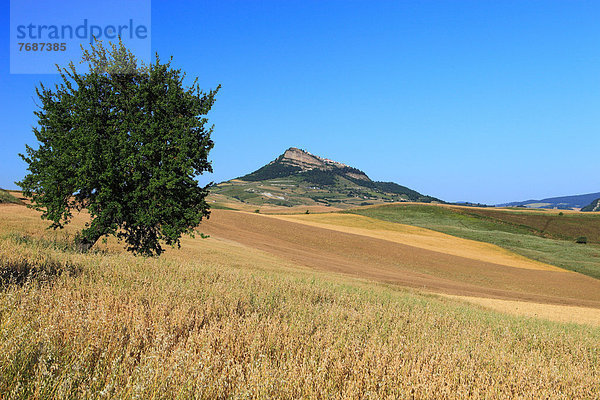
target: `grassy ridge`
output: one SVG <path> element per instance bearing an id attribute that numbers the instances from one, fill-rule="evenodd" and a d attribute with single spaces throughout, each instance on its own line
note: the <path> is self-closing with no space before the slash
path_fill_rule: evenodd
<path id="1" fill-rule="evenodd" d="M 474 209 L 469 210 L 459 209 L 462 213 L 490 220 L 497 223 L 502 223 L 525 228 L 538 235 L 557 239 L 570 240 L 572 241 L 584 235 L 590 243 L 600 244 L 600 215 L 594 214 L 572 213 L 563 214 L 538 212 L 508 212 L 500 210 L 486 209 Z"/>
<path id="2" fill-rule="evenodd" d="M 585 274 L 600 279 L 600 244 L 579 245 L 572 240 L 563 240 L 544 237 L 537 226 L 543 220 L 534 218 L 537 213 L 523 213 L 528 217 L 521 219 L 520 214 L 515 217 L 509 212 L 496 211 L 493 215 L 486 210 L 467 210 L 436 206 L 416 205 L 388 205 L 377 207 L 353 210 L 349 212 L 381 220 L 417 226 L 468 239 L 494 244 L 532 259 Z M 569 217 L 568 222 L 573 232 L 580 232 L 572 226 L 580 226 L 582 230 L 588 228 L 589 220 L 579 216 Z M 567 215 L 554 216 L 558 219 L 563 218 L 567 219 Z M 532 220 L 531 226 L 526 224 Z"/>
<path id="3" fill-rule="evenodd" d="M 224 205 L 219 203 L 210 203 L 209 205 L 211 209 L 228 210 L 235 210 L 235 209 Z"/>
<path id="4" fill-rule="evenodd" d="M 7 191 L 2 189 L 0 189 L 0 204 L 5 203 L 22 204 L 22 201 L 18 199 L 11 194 Z"/>
<path id="5" fill-rule="evenodd" d="M 34 278 L 21 285 L 7 285 L 0 292 L 0 392 L 3 398 L 328 398 L 458 398 L 475 397 L 498 398 L 593 398 L 600 390 L 600 328 L 559 324 L 506 316 L 470 305 L 335 276 L 286 269 L 283 263 L 250 250 L 208 240 L 196 242 L 206 247 L 202 261 L 178 251 L 163 259 L 139 259 L 115 250 L 82 255 L 73 251 L 57 237 L 21 240 L 18 234 L 0 237 L 0 262 L 42 261 L 55 266 L 75 266 L 77 274 L 56 272 L 54 277 L 41 282 Z M 0 218 L 2 231 L 15 229 Z"/>

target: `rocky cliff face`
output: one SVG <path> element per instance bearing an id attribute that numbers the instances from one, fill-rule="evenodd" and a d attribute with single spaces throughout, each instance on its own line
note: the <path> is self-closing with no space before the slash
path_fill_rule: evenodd
<path id="1" fill-rule="evenodd" d="M 334 170 L 337 169 L 344 170 L 344 174 L 355 179 L 370 181 L 370 179 L 366 174 L 359 170 L 335 161 L 316 156 L 304 150 L 292 147 L 285 151 L 281 157 L 271 163 L 271 164 L 278 163 L 294 167 L 300 168 L 302 172 L 316 169 L 326 171 Z"/>
<path id="2" fill-rule="evenodd" d="M 286 165 L 298 167 L 303 171 L 311 170 L 316 168 L 319 169 L 331 169 L 331 167 L 327 168 L 327 166 L 320 157 L 315 156 L 303 150 L 293 147 L 286 150 L 281 157 L 281 158 L 274 161 L 271 163 L 276 163 L 278 162 Z"/>

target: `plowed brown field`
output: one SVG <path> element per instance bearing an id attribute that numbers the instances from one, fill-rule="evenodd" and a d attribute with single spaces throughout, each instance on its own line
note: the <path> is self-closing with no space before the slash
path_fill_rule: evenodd
<path id="1" fill-rule="evenodd" d="M 432 230 L 404 224 L 389 222 L 375 219 L 360 215 L 332 213 L 306 215 L 302 214 L 273 216 L 281 219 L 344 232 L 373 237 L 435 251 L 487 262 L 520 268 L 559 271 L 565 272 L 565 270 L 555 266 L 529 259 L 492 244 L 460 238 Z"/>
<path id="2" fill-rule="evenodd" d="M 232 241 L 273 254 L 298 264 L 319 270 L 340 273 L 383 282 L 448 294 L 514 300 L 523 300 L 541 303 L 583 306 L 600 308 L 600 281 L 586 276 L 570 272 L 520 268 L 428 249 L 371 236 L 337 230 L 255 214 L 221 210 L 213 210 L 210 220 L 202 224 L 202 231 L 209 234 L 214 238 Z"/>

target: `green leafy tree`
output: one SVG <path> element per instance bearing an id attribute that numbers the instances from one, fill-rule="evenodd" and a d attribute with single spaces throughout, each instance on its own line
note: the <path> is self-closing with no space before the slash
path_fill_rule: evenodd
<path id="1" fill-rule="evenodd" d="M 204 217 L 209 218 L 210 209 L 205 199 L 210 185 L 201 188 L 194 177 L 213 169 L 207 158 L 213 144 L 211 137 L 213 126 L 207 127 L 207 114 L 213 105 L 220 86 L 208 92 L 201 91 L 196 79 L 191 86 L 184 86 L 185 73 L 171 66 L 171 61 L 162 64 L 157 54 L 153 64 L 144 65 L 119 41 L 118 45 L 113 44 L 107 49 L 99 42 L 83 52 L 83 63 L 90 65 L 87 73 L 79 73 L 73 63 L 59 70 L 61 81 L 53 90 L 41 85 L 35 89 L 41 103 L 36 113 L 38 125 L 33 131 L 39 143 L 37 150 L 26 145 L 26 155 L 19 154 L 27 164 L 29 172 L 19 184 L 32 202 L 31 207 L 42 212 L 42 218 L 52 221 L 50 228 L 61 228 L 71 220 L 73 211 L 87 209 L 91 218 L 76 239 L 81 249 L 85 252 L 102 237 L 113 235 L 126 242 L 128 251 L 149 256 L 163 253 L 162 243 L 179 247 L 182 234 L 191 234 Z"/>

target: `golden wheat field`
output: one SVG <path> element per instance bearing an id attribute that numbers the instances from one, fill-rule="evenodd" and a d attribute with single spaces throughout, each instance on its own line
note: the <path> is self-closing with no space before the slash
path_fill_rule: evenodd
<path id="1" fill-rule="evenodd" d="M 86 398 L 197 399 L 290 398 L 333 399 L 414 399 L 511 398 L 595 399 L 600 392 L 600 328 L 591 325 L 558 323 L 525 315 L 514 316 L 456 299 L 401 286 L 400 272 L 428 280 L 427 274 L 448 283 L 449 291 L 460 289 L 458 276 L 468 274 L 474 262 L 491 269 L 462 294 L 477 292 L 493 294 L 497 271 L 516 270 L 519 277 L 543 277 L 558 276 L 562 279 L 579 279 L 576 273 L 515 267 L 448 254 L 433 257 L 433 267 L 425 263 L 433 250 L 368 236 L 267 217 L 214 211 L 210 221 L 199 228 L 211 237 L 182 240 L 182 250 L 170 250 L 160 259 L 136 258 L 124 252 L 112 239 L 87 255 L 73 251 L 67 239 L 86 218 L 76 217 L 75 225 L 59 232 L 46 231 L 36 212 L 17 205 L 1 205 L 0 210 L 0 258 L 3 268 L 22 272 L 12 284 L 5 284 L 0 293 L 0 392 L 5 399 Z M 414 249 L 416 256 L 395 266 L 386 258 L 353 254 L 349 245 L 358 245 L 355 236 L 381 250 L 392 246 L 399 257 Z M 596 303 L 592 284 L 582 277 L 580 293 L 558 292 L 551 295 L 548 303 L 558 303 L 563 295 L 571 308 Z M 546 297 L 538 292 L 527 293 L 530 283 L 499 289 L 504 301 Z M 323 244 L 299 251 L 293 235 L 312 235 Z M 252 241 L 241 234 L 256 224 L 267 228 L 254 228 L 259 238 Z M 314 261 L 319 250 L 332 265 L 318 267 Z M 442 261 L 461 261 L 457 271 L 442 269 Z M 294 224 L 291 237 L 281 237 L 285 224 Z M 268 241 L 268 233 L 288 242 Z M 383 266 L 370 264 L 379 259 Z M 409 261 L 421 262 L 410 268 Z"/>

